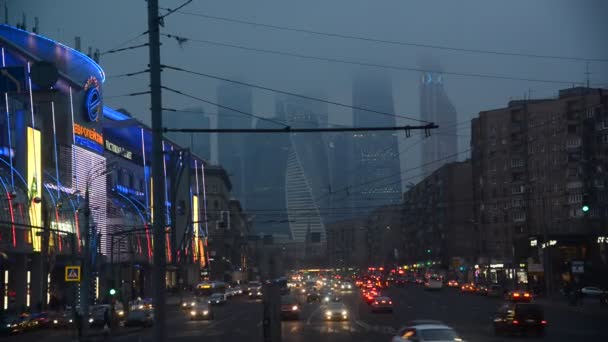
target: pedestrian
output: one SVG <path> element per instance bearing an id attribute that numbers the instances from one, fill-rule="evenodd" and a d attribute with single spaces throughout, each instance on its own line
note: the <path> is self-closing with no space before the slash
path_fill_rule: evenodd
<path id="1" fill-rule="evenodd" d="M 111 331 L 110 328 L 110 309 L 108 308 L 106 308 L 104 312 L 104 333 L 105 335 L 109 335 Z"/>

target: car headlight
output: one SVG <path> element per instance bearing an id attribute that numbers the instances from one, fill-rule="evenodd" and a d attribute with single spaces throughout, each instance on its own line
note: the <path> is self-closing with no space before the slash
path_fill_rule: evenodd
<path id="1" fill-rule="evenodd" d="M 342 310 L 342 315 L 345 316 L 347 315 L 347 311 L 345 309 L 343 312 Z"/>
<path id="2" fill-rule="evenodd" d="M 203 315 L 208 315 L 209 311 L 205 310 L 204 312 L 203 310 Z"/>
<path id="3" fill-rule="evenodd" d="M 93 318 L 89 318 L 88 322 L 91 323 L 93 323 L 94 319 Z"/>
<path id="4" fill-rule="evenodd" d="M 69 318 L 68 323 L 72 323 L 73 321 L 74 320 L 70 319 Z"/>
<path id="5" fill-rule="evenodd" d="M 140 305 L 139 308 L 140 309 L 144 309 L 144 305 Z M 195 303 L 191 304 L 194 305 L 194 304 Z"/>
<path id="6" fill-rule="evenodd" d="M 332 312 L 328 310 L 328 312 L 327 310 L 325 314 L 328 316 L 331 316 L 332 314 Z"/>
<path id="7" fill-rule="evenodd" d="M 58 324 L 58 320 L 54 319 L 56 320 L 53 320 L 53 324 Z"/>
<path id="8" fill-rule="evenodd" d="M 306 293 L 306 289 L 302 289 L 301 291 L 302 293 Z"/>
<path id="9" fill-rule="evenodd" d="M 188 304 L 184 302 L 183 304 L 182 302 L 182 307 L 186 307 L 187 305 Z"/>
<path id="10" fill-rule="evenodd" d="M 298 306 L 296 305 L 295 304 L 292 308 L 292 311 L 297 311 L 298 310 Z"/>
<path id="11" fill-rule="evenodd" d="M 192 302 L 191 301 L 190 306 L 193 306 L 197 303 L 193 302 Z"/>
<path id="12" fill-rule="evenodd" d="M 11 324 L 7 324 L 6 327 L 10 328 L 11 326 Z"/>
<path id="13" fill-rule="evenodd" d="M 262 295 L 262 293 L 261 292 L 257 292 L 257 295 Z"/>
<path id="14" fill-rule="evenodd" d="M 120 311 L 117 311 L 118 316 L 124 316 L 124 311 L 122 310 L 118 310 Z"/>
<path id="15" fill-rule="evenodd" d="M 195 316 L 196 315 L 196 311 L 192 311 L 189 313 L 193 316 Z"/>
<path id="16" fill-rule="evenodd" d="M 329 297 L 325 297 L 324 300 L 325 301 L 327 302 L 331 299 Z"/>

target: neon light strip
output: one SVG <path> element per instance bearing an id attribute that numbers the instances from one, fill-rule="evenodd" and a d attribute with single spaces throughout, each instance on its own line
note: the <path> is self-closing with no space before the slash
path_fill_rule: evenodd
<path id="1" fill-rule="evenodd" d="M 8 306 L 9 282 L 9 272 L 10 271 L 6 270 L 4 272 L 4 304 L 3 306 L 4 310 L 8 310 Z"/>
<path id="2" fill-rule="evenodd" d="M 96 285 L 95 288 L 96 286 L 95 295 L 95 299 L 98 300 L 99 298 L 99 276 L 96 276 L 95 285 Z"/>
<path id="3" fill-rule="evenodd" d="M 58 245 L 60 254 L 62 251 L 62 241 L 61 236 L 58 232 L 57 234 L 55 234 L 58 240 Z M 60 219 L 59 212 L 57 207 L 55 204 L 55 216 L 58 227 L 59 227 Z"/>
<path id="4" fill-rule="evenodd" d="M 141 137 L 143 162 L 143 166 L 145 183 L 145 187 L 146 205 L 149 208 L 148 206 L 149 200 L 148 181 L 146 173 L 146 157 L 144 133 L 144 129 L 142 127 L 141 129 Z M 149 215 L 149 210 L 147 210 L 147 215 Z"/>
<path id="5" fill-rule="evenodd" d="M 199 161 L 195 160 L 195 174 L 196 196 L 196 201 L 194 201 L 194 195 L 193 198 L 193 208 L 192 206 L 193 216 L 193 232 L 194 244 L 193 253 L 195 256 L 195 258 L 199 257 L 199 246 L 198 242 L 199 238 L 199 223 L 200 219 L 199 214 L 200 213 L 199 206 L 200 190 L 199 186 L 198 169 L 198 162 Z"/>
<path id="6" fill-rule="evenodd" d="M 26 307 L 30 308 L 30 299 L 31 281 L 31 271 L 28 270 L 27 272 L 27 276 L 26 301 Z"/>
<path id="7" fill-rule="evenodd" d="M 58 156 L 57 147 L 57 134 L 56 129 L 55 112 L 55 108 L 54 101 L 51 101 L 52 122 L 53 128 L 53 129 L 54 151 L 56 175 L 56 179 L 59 179 Z M 60 195 L 60 191 L 58 186 L 57 191 L 57 197 L 58 199 Z"/>
<path id="8" fill-rule="evenodd" d="M 74 114 L 73 93 L 71 85 L 69 89 L 70 109 L 71 119 L 70 127 L 72 131 L 73 142 L 72 147 L 72 171 L 75 182 L 75 184 L 72 184 L 72 188 L 76 189 L 78 183 L 79 185 L 78 178 L 78 173 L 74 172 L 75 156 L 76 151 L 75 151 L 74 147 L 76 144 L 76 138 L 74 130 Z M 78 249 L 80 252 L 80 237 L 78 243 Z M 77 196 L 77 203 L 79 203 L 80 196 Z M 58 178 L 57 181 L 59 183 Z"/>
<path id="9" fill-rule="evenodd" d="M 75 210 L 74 212 L 75 222 L 75 226 L 77 238 L 76 244 L 77 244 L 78 251 L 80 254 L 81 249 L 80 238 L 80 230 L 78 216 L 78 214 Z"/>
<path id="10" fill-rule="evenodd" d="M 0 25 L 1 26 L 7 27 L 12 31 L 17 31 L 22 33 L 28 36 L 28 39 L 32 37 L 48 41 L 51 44 L 63 48 L 65 52 L 72 53 L 80 57 L 100 73 L 101 77 L 101 82 L 104 83 L 105 81 L 105 73 L 101 67 L 91 58 L 85 54 L 79 51 L 65 45 L 59 42 L 42 35 L 36 34 L 20 29 L 11 26 L 5 25 Z M 83 63 L 80 60 L 79 63 Z"/>
<path id="11" fill-rule="evenodd" d="M 201 172 L 202 178 L 203 198 L 203 204 L 204 216 L 205 228 L 206 236 L 208 239 L 209 235 L 208 228 L 207 207 L 206 187 L 205 183 L 204 168 L 204 163 L 205 162 L 201 161 Z"/>
<path id="12" fill-rule="evenodd" d="M 11 170 L 11 185 L 13 190 L 15 186 L 14 183 L 14 176 L 13 159 L 11 155 L 10 157 L 10 151 L 12 151 L 11 125 L 10 120 L 9 104 L 8 97 L 8 93 L 5 93 L 6 116 L 7 120 L 7 130 L 9 145 L 9 159 Z M 6 68 L 5 57 L 5 50 L 3 46 L 1 50 L 2 58 L 2 66 Z"/>
<path id="13" fill-rule="evenodd" d="M 47 306 L 50 302 L 50 291 L 51 277 L 49 272 L 47 275 L 47 287 L 46 302 Z"/>
<path id="14" fill-rule="evenodd" d="M 168 203 L 169 199 L 168 198 L 168 187 L 167 174 L 167 170 L 165 153 L 165 141 L 162 141 L 163 161 L 163 166 L 165 182 L 164 187 L 165 185 L 165 212 L 165 223 L 164 221 L 163 226 L 170 224 L 170 222 L 169 217 L 170 219 L 169 207 L 166 203 Z"/>
<path id="15" fill-rule="evenodd" d="M 28 77 L 29 91 L 30 104 L 30 108 L 32 124 L 32 128 L 36 129 L 35 128 L 34 110 L 33 103 L 33 93 L 31 77 L 31 73 L 30 68 L 31 70 L 31 65 L 29 61 L 27 64 Z"/>

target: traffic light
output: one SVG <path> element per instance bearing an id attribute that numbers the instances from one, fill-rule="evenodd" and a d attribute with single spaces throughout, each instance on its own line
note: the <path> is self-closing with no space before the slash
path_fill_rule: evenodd
<path id="1" fill-rule="evenodd" d="M 460 266 L 459 269 L 461 272 L 465 270 L 465 267 L 464 266 Z"/>
<path id="2" fill-rule="evenodd" d="M 428 255 L 429 254 L 431 253 L 431 249 L 427 249 L 426 251 Z"/>
<path id="3" fill-rule="evenodd" d="M 109 290 L 109 294 L 112 296 L 116 295 L 116 291 L 117 293 L 116 289 L 112 288 Z"/>
<path id="4" fill-rule="evenodd" d="M 588 213 L 590 210 L 589 197 L 586 193 L 584 196 L 583 194 L 583 200 L 582 204 L 581 209 L 583 213 Z"/>

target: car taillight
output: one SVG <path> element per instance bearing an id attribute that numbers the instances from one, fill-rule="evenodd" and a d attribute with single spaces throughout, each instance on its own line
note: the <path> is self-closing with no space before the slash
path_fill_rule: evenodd
<path id="1" fill-rule="evenodd" d="M 541 324 L 543 324 L 543 325 L 547 324 L 547 321 L 545 320 L 541 320 Z"/>
<path id="2" fill-rule="evenodd" d="M 529 293 L 525 293 L 524 296 L 525 297 L 530 297 L 530 294 Z"/>
<path id="3" fill-rule="evenodd" d="M 514 292 L 513 297 L 518 297 L 521 295 L 519 293 L 515 293 Z"/>
<path id="4" fill-rule="evenodd" d="M 376 301 L 373 303 L 376 305 L 380 304 Z"/>
<path id="5" fill-rule="evenodd" d="M 513 319 L 512 324 L 516 325 L 520 323 L 519 322 L 518 320 L 514 320 Z"/>
<path id="6" fill-rule="evenodd" d="M 392 304 L 392 301 L 389 301 L 389 304 Z"/>

